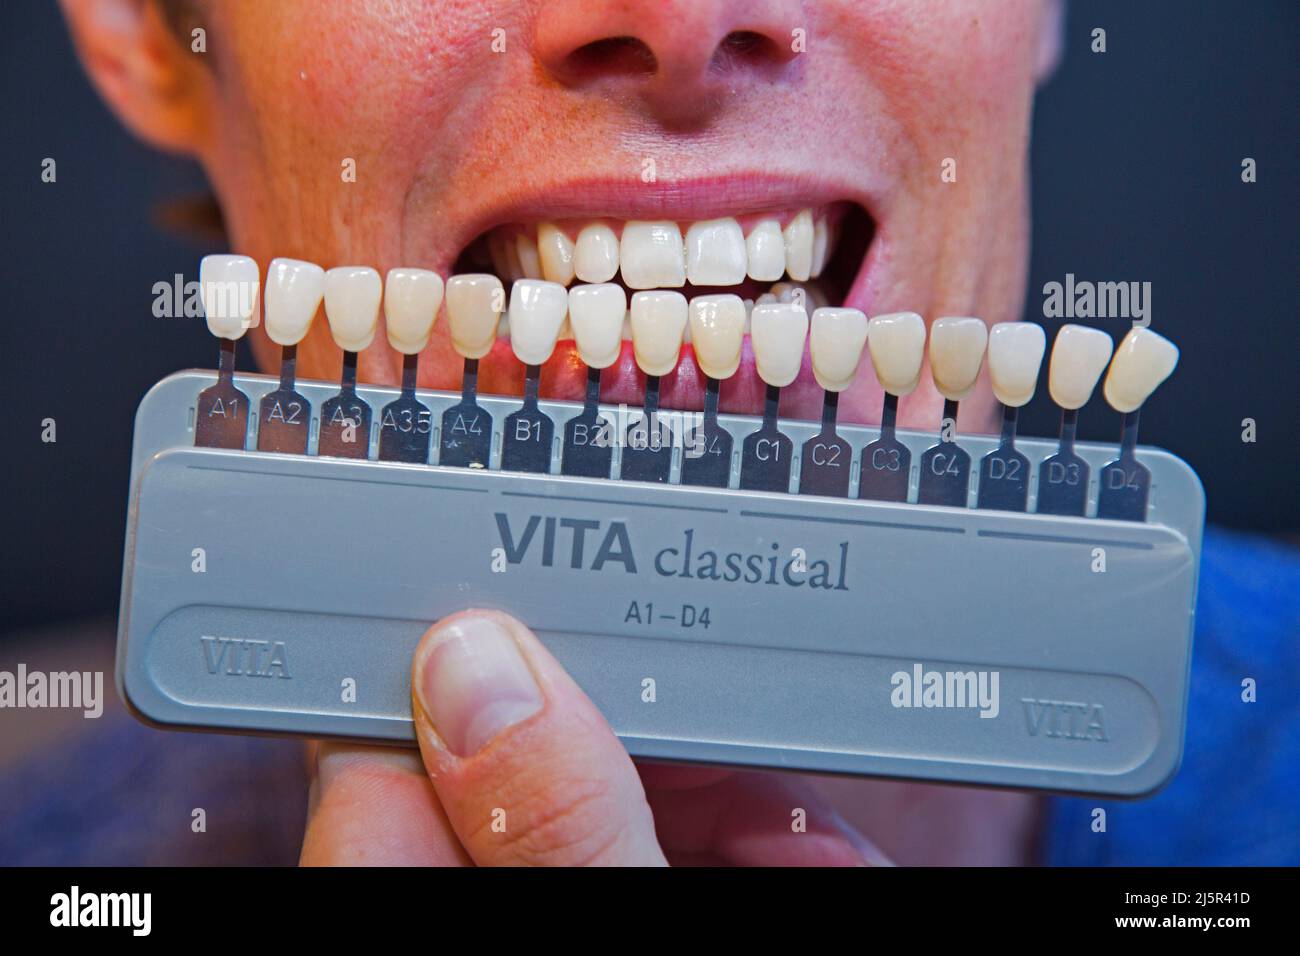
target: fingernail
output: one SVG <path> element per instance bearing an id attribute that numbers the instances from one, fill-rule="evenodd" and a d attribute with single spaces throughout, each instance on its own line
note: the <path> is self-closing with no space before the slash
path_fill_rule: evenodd
<path id="1" fill-rule="evenodd" d="M 461 615 L 438 627 L 417 664 L 416 692 L 421 706 L 447 748 L 460 757 L 473 756 L 507 728 L 532 716 L 543 707 L 543 697 L 512 635 L 491 616 Z"/>

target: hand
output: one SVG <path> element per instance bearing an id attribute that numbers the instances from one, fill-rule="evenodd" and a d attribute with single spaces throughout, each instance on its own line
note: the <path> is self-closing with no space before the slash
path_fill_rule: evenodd
<path id="1" fill-rule="evenodd" d="M 426 633 L 413 658 L 412 701 L 419 752 L 324 743 L 319 746 L 301 862 L 306 865 L 656 865 L 690 863 L 758 865 L 859 865 L 885 862 L 879 853 L 796 777 L 634 764 L 602 715 L 533 634 L 519 622 L 500 612 L 470 611 L 444 619 Z"/>

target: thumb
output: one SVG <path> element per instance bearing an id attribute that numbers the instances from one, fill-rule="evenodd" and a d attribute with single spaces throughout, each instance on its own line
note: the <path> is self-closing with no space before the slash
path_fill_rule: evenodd
<path id="1" fill-rule="evenodd" d="M 526 627 L 504 613 L 474 610 L 443 619 L 426 633 L 415 653 L 412 681 L 416 734 L 427 771 L 456 835 L 474 861 L 482 865 L 664 865 L 641 781 L 627 753 L 595 706 Z"/>

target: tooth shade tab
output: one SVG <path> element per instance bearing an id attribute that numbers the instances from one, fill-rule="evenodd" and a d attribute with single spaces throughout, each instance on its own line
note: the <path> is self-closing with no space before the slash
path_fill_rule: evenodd
<path id="1" fill-rule="evenodd" d="M 637 364 L 646 375 L 659 376 L 667 374 L 677 365 L 688 317 L 687 301 L 682 294 L 674 291 L 643 291 L 634 293 L 631 300 L 630 319 L 633 345 Z"/>
<path id="2" fill-rule="evenodd" d="M 697 365 L 708 378 L 724 380 L 735 374 L 740 363 L 747 316 L 744 302 L 737 295 L 727 294 L 697 296 L 691 299 L 689 306 L 689 329 Z"/>
<path id="3" fill-rule="evenodd" d="M 238 340 L 251 327 L 257 325 L 260 287 L 260 272 L 257 262 L 249 256 L 224 254 L 204 256 L 200 263 L 199 276 L 201 295 L 208 329 L 213 336 L 233 341 Z"/>
<path id="4" fill-rule="evenodd" d="M 581 359 L 589 368 L 604 369 L 613 364 L 620 355 L 623 325 L 627 309 L 626 294 L 620 285 L 612 283 L 576 285 L 568 290 L 568 308 L 569 320 Z"/>
<path id="5" fill-rule="evenodd" d="M 482 359 L 492 350 L 505 302 L 504 286 L 497 276 L 489 274 L 460 274 L 449 278 L 446 285 L 446 310 L 453 347 L 464 359 Z"/>
<path id="6" fill-rule="evenodd" d="M 404 355 L 415 355 L 426 347 L 443 298 L 444 286 L 442 277 L 437 272 L 416 268 L 393 268 L 386 275 L 383 301 L 387 339 L 395 350 Z"/>
<path id="7" fill-rule="evenodd" d="M 756 224 L 746 239 L 747 273 L 750 278 L 759 281 L 775 281 L 781 279 L 785 272 L 785 243 L 780 224 L 776 219 L 765 219 Z"/>
<path id="8" fill-rule="evenodd" d="M 677 223 L 672 221 L 629 221 L 624 225 L 618 255 L 624 284 L 630 289 L 645 290 L 682 287 L 686 280 L 683 239 Z"/>
<path id="9" fill-rule="evenodd" d="M 538 230 L 538 241 L 537 245 L 542 277 L 548 281 L 556 282 L 568 286 L 575 276 L 574 263 L 575 246 L 565 233 L 552 223 L 540 223 Z"/>
<path id="10" fill-rule="evenodd" d="M 810 352 L 814 375 L 819 385 L 826 391 L 837 392 L 845 390 L 853 382 L 867 339 L 868 320 L 864 313 L 856 309 L 823 307 L 813 311 L 810 329 Z"/>
<path id="11" fill-rule="evenodd" d="M 1041 326 L 1026 322 L 1005 322 L 995 324 L 989 332 L 988 343 L 988 361 L 993 391 L 999 402 L 1006 406 L 1018 408 L 1028 403 L 1034 394 L 1045 348 L 1045 335 Z"/>
<path id="12" fill-rule="evenodd" d="M 900 397 L 909 394 L 917 386 L 924 358 L 926 331 L 924 320 L 917 312 L 900 312 L 875 316 L 868 322 L 868 340 L 871 359 L 877 378 L 885 392 Z"/>
<path id="13" fill-rule="evenodd" d="M 1105 399 L 1115 410 L 1126 414 L 1137 410 L 1157 387 L 1173 372 L 1179 357 L 1179 350 L 1171 341 L 1147 328 L 1133 328 L 1116 348 L 1104 385 Z"/>
<path id="14" fill-rule="evenodd" d="M 265 313 L 266 331 L 271 340 L 282 346 L 296 345 L 305 337 L 323 298 L 324 286 L 324 270 L 314 263 L 286 258 L 275 258 L 270 264 L 267 275 L 265 297 Z"/>
<path id="15" fill-rule="evenodd" d="M 325 313 L 335 342 L 345 351 L 360 352 L 371 344 L 378 324 L 379 310 L 383 292 L 383 283 L 376 269 L 363 266 L 343 266 L 330 269 L 325 273 L 324 294 Z"/>
<path id="16" fill-rule="evenodd" d="M 737 285 L 745 281 L 747 264 L 746 242 L 739 224 L 733 217 L 693 223 L 688 229 L 685 241 L 687 279 L 695 286 L 722 286 Z"/>
<path id="17" fill-rule="evenodd" d="M 786 271 L 791 279 L 802 282 L 810 278 L 813 257 L 814 235 L 814 224 L 811 210 L 805 209 L 799 212 L 783 230 L 786 265 Z"/>
<path id="18" fill-rule="evenodd" d="M 574 257 L 574 270 L 577 279 L 590 283 L 602 283 L 610 281 L 618 272 L 620 264 L 618 238 L 611 227 L 602 223 L 595 223 L 584 227 L 579 233 L 575 244 Z"/>
<path id="19" fill-rule="evenodd" d="M 807 337 L 809 322 L 808 314 L 802 306 L 794 303 L 766 303 L 755 305 L 751 315 L 751 343 L 755 357 L 756 371 L 766 384 L 776 387 L 787 387 L 795 380 L 801 367 L 804 345 Z"/>
<path id="20" fill-rule="evenodd" d="M 1053 347 L 1049 368 L 1049 392 L 1053 401 L 1065 410 L 1077 410 L 1088 402 L 1099 378 L 1111 359 L 1113 346 L 1110 336 L 1102 330 L 1068 323 L 1058 331 Z"/>
<path id="21" fill-rule="evenodd" d="M 514 283 L 510 294 L 509 313 L 510 342 L 516 356 L 524 365 L 540 365 L 546 362 L 553 352 L 559 332 L 567 314 L 569 294 L 561 284 L 537 279 L 520 279 Z"/>
<path id="22" fill-rule="evenodd" d="M 937 390 L 949 401 L 962 401 L 973 391 L 983 361 L 988 338 L 987 328 L 981 319 L 970 317 L 945 317 L 935 320 L 930 332 L 930 361 L 931 373 Z"/>

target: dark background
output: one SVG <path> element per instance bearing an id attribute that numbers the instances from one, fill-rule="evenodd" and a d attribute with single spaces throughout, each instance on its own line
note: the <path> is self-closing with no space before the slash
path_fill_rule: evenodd
<path id="1" fill-rule="evenodd" d="M 1041 314 L 1043 284 L 1072 273 L 1080 280 L 1152 282 L 1153 326 L 1181 345 L 1182 365 L 1143 414 L 1143 438 L 1191 460 L 1205 482 L 1211 522 L 1289 537 L 1300 531 L 1300 498 L 1293 426 L 1298 367 L 1297 106 L 1300 4 L 1293 2 L 1094 1 L 1069 5 L 1063 66 L 1038 97 L 1032 153 L 1035 233 L 1026 316 L 1056 330 Z M 153 382 L 178 368 L 213 366 L 216 348 L 200 321 L 152 317 L 153 284 L 176 273 L 196 279 L 198 258 L 219 246 L 183 237 L 157 224 L 164 204 L 204 194 L 203 177 L 192 164 L 155 153 L 127 136 L 95 96 L 75 59 L 54 2 L 0 4 L 1 117 L 0 256 L 6 317 L 0 323 L 0 377 L 5 415 L 0 441 L 0 492 L 5 518 L 0 566 L 0 631 L 115 610 L 118 597 L 133 414 L 136 403 Z M 1110 440 L 1117 435 L 1118 417 L 1096 399 L 1082 412 L 1081 437 Z M 1058 413 L 1044 396 L 1029 406 L 1025 434 L 1055 434 Z M 1249 155 L 1258 163 L 1256 184 L 1241 182 L 1241 160 Z M 41 160 L 57 159 L 57 184 L 41 183 Z M 1241 443 L 1241 420 L 1258 421 L 1258 443 Z M 1091 29 L 1107 30 L 1107 53 L 1090 52 Z M 41 443 L 41 420 L 57 420 L 57 443 Z M 1120 338 L 1124 320 L 1091 320 Z"/>

